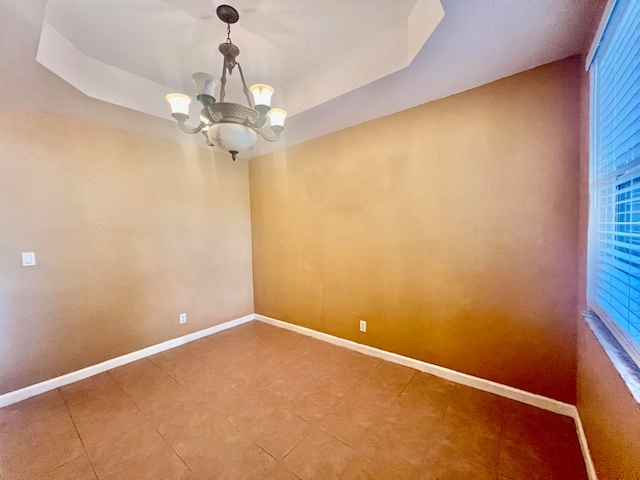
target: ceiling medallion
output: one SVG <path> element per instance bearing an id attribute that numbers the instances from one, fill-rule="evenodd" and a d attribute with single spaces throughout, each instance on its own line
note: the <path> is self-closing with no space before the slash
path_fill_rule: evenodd
<path id="1" fill-rule="evenodd" d="M 284 128 L 284 123 L 287 113 L 283 110 L 270 108 L 270 102 L 274 89 L 267 85 L 258 84 L 247 87 L 241 66 L 236 59 L 240 51 L 230 40 L 230 25 L 239 21 L 239 15 L 236 9 L 228 5 L 220 5 L 217 9 L 217 15 L 227 26 L 227 40 L 218 47 L 223 57 L 223 71 L 220 81 L 207 73 L 199 72 L 191 75 L 197 91 L 196 99 L 203 105 L 199 124 L 195 129 L 184 124 L 190 118 L 188 113 L 191 97 L 176 93 L 168 94 L 166 98 L 170 104 L 173 116 L 176 120 L 180 129 L 185 133 L 194 134 L 201 132 L 205 135 L 207 146 L 216 146 L 230 153 L 234 161 L 238 153 L 253 148 L 259 135 L 271 142 L 277 141 Z M 248 107 L 235 103 L 225 102 L 225 88 L 227 80 L 227 72 L 231 75 L 237 65 Z M 216 102 L 213 91 L 220 83 L 220 101 Z M 272 134 L 265 133 L 263 129 L 266 125 L 268 117 Z"/>

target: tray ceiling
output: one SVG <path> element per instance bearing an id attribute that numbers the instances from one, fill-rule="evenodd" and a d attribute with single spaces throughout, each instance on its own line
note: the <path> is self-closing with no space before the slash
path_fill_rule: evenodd
<path id="1" fill-rule="evenodd" d="M 274 143 L 261 142 L 245 157 L 251 157 L 300 143 L 341 129 L 473 88 L 553 61 L 584 52 L 597 0 L 452 0 L 430 1 L 326 0 L 239 0 L 240 22 L 232 28 L 232 38 L 239 47 L 249 83 L 268 82 L 278 89 L 273 102 L 292 113 L 281 141 Z M 112 0 L 105 2 L 66 0 L 3 0 L 0 9 L 0 64 L 7 75 L 0 76 L 0 101 L 93 121 L 188 145 L 206 148 L 200 138 L 182 134 L 169 116 L 164 94 L 176 90 L 194 96 L 189 74 L 200 69 L 218 76 L 221 68 L 217 45 L 226 38 L 225 26 L 215 16 L 216 3 L 208 0 Z M 367 62 L 355 63 L 345 54 L 335 54 L 339 45 L 348 40 L 354 42 L 346 51 Z M 157 37 L 160 24 L 167 30 L 164 40 Z M 441 4 L 445 16 L 430 15 Z M 267 56 L 269 51 L 284 53 L 281 57 Z M 398 49 L 388 38 L 403 44 Z M 105 98 L 104 92 L 110 92 L 114 99 Z"/>

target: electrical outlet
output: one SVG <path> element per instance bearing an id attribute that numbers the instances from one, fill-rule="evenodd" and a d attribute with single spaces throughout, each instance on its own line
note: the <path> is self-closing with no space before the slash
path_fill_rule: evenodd
<path id="1" fill-rule="evenodd" d="M 180 324 L 185 324 L 187 321 L 187 317 L 186 313 L 181 313 L 179 319 L 180 317 Z"/>
<path id="2" fill-rule="evenodd" d="M 366 321 L 362 320 L 360 320 L 360 331 L 366 333 L 367 329 L 367 325 Z"/>

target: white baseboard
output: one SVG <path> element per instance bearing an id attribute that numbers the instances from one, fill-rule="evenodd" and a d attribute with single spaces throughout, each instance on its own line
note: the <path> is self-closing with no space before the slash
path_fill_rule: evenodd
<path id="1" fill-rule="evenodd" d="M 575 422 L 578 438 L 582 452 L 589 480 L 598 480 L 595 468 L 590 452 L 585 432 L 577 409 L 575 406 L 573 407 L 574 413 L 572 416 Z"/>
<path id="2" fill-rule="evenodd" d="M 0 395 L 0 407 L 6 406 L 89 377 L 161 352 L 234 327 L 254 320 L 254 315 L 250 314 L 240 318 L 225 322 L 221 324 L 192 333 L 121 356 L 85 368 L 17 390 Z"/>
<path id="3" fill-rule="evenodd" d="M 463 373 L 443 367 L 372 347 L 289 323 L 259 314 L 255 314 L 255 319 L 271 325 L 286 329 L 365 354 L 408 367 L 427 373 L 461 384 L 527 404 L 562 415 L 572 417 L 574 420 L 579 441 L 583 455 L 589 480 L 597 480 L 596 474 L 581 421 L 576 407 L 570 404 L 488 380 Z"/>
<path id="4" fill-rule="evenodd" d="M 299 333 L 365 354 L 379 358 L 402 365 L 464 385 L 508 398 L 556 413 L 567 416 L 573 416 L 574 406 L 569 404 L 502 384 L 456 371 L 443 367 L 365 345 L 271 318 L 255 313 L 255 318 L 263 322 Z"/>

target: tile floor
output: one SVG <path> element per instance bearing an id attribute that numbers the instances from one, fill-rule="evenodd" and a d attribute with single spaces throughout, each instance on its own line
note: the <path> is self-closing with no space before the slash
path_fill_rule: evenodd
<path id="1" fill-rule="evenodd" d="M 570 419 L 335 346 L 255 321 L 1 409 L 0 414 L 0 479 L 119 479 L 152 480 L 260 479 L 413 479 L 570 480 L 587 478 L 574 426 Z"/>

